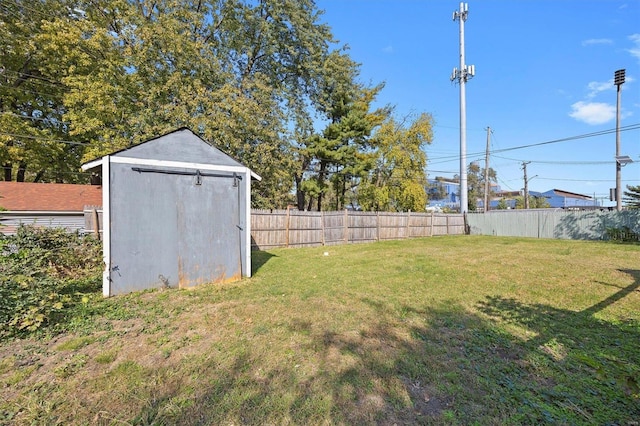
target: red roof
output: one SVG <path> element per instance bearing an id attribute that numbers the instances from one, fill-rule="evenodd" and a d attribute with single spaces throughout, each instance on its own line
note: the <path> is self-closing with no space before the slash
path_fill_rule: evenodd
<path id="1" fill-rule="evenodd" d="M 85 206 L 102 206 L 102 186 L 96 185 L 84 185 L 70 184 L 14 182 L 0 181 L 0 207 L 10 211 L 82 211 Z"/>

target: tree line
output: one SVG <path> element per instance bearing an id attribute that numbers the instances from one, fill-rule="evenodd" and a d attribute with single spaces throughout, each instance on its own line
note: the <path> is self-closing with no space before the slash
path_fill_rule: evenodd
<path id="1" fill-rule="evenodd" d="M 397 118 L 392 105 L 375 107 L 384 82 L 368 85 L 360 82 L 360 65 L 350 57 L 348 48 L 337 42 L 313 0 L 0 0 L 0 178 L 5 180 L 82 183 L 90 178 L 78 170 L 82 163 L 185 126 L 264 177 L 252 187 L 254 208 L 280 208 L 292 203 L 301 209 L 341 209 L 353 204 L 367 210 L 423 210 L 427 202 L 425 187 L 427 158 L 423 148 L 433 141 L 433 118 L 427 113 Z"/>

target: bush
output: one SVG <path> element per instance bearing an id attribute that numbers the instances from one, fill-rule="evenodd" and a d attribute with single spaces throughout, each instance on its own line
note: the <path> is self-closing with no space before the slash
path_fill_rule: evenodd
<path id="1" fill-rule="evenodd" d="M 0 338 L 26 334 L 47 327 L 60 324 L 65 318 L 71 308 L 88 300 L 88 295 L 99 292 L 101 267 L 101 247 L 100 242 L 91 237 L 69 232 L 63 229 L 39 228 L 32 226 L 21 226 L 13 236 L 0 235 L 0 323 L 4 324 L 0 332 Z"/>
<path id="2" fill-rule="evenodd" d="M 621 228 L 615 228 L 611 227 L 606 229 L 606 236 L 608 240 L 619 242 L 640 242 L 640 234 L 636 232 L 626 225 Z"/>

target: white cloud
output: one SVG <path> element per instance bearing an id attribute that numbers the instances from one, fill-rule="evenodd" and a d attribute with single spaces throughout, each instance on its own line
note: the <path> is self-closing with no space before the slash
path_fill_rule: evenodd
<path id="1" fill-rule="evenodd" d="M 579 121 L 592 125 L 604 124 L 614 119 L 616 114 L 616 110 L 615 106 L 604 103 L 588 102 L 579 101 L 571 105 L 572 111 L 569 116 Z"/>
<path id="2" fill-rule="evenodd" d="M 609 39 L 603 39 L 605 38 L 601 39 L 592 39 L 584 40 L 582 43 L 583 46 L 594 45 L 608 45 L 613 44 L 613 40 Z"/>
<path id="3" fill-rule="evenodd" d="M 632 41 L 635 45 L 635 46 L 629 49 L 626 49 L 631 55 L 639 60 L 640 60 L 640 34 L 636 33 L 629 36 L 628 39 Z"/>
<path id="4" fill-rule="evenodd" d="M 588 98 L 593 98 L 601 92 L 616 89 L 613 83 L 613 79 L 605 82 L 589 82 L 587 86 L 589 90 L 589 92 L 587 95 Z"/>
<path id="5" fill-rule="evenodd" d="M 382 49 L 382 52 L 385 53 L 390 54 L 394 52 L 394 49 L 392 45 L 388 45 Z"/>

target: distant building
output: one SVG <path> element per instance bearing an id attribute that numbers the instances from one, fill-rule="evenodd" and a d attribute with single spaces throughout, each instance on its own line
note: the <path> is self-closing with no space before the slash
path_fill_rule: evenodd
<path id="1" fill-rule="evenodd" d="M 459 194 L 460 186 L 458 182 L 450 179 L 439 178 L 437 179 L 429 179 L 427 188 L 428 202 L 427 209 L 442 209 L 446 208 L 454 210 L 459 210 L 460 206 L 459 201 Z M 546 199 L 549 204 L 550 208 L 577 209 L 592 208 L 601 207 L 601 202 L 590 196 L 559 189 L 552 189 L 544 192 L 529 191 L 529 198 L 537 197 Z M 493 195 L 489 203 L 490 210 L 496 210 L 501 202 L 509 209 L 516 209 L 516 197 L 521 197 L 525 194 L 521 191 L 504 191 L 496 184 L 492 184 L 491 191 Z M 484 210 L 484 199 L 478 199 L 476 205 L 479 211 Z"/>
<path id="2" fill-rule="evenodd" d="M 9 211 L 67 211 L 82 212 L 86 206 L 102 206 L 102 187 L 95 185 L 63 184 L 55 183 L 33 183 L 0 181 L 0 206 Z"/>
<path id="3" fill-rule="evenodd" d="M 35 183 L 0 181 L 0 207 L 5 210 L 0 211 L 0 233 L 7 235 L 14 234 L 21 224 L 48 227 L 65 228 L 71 231 L 83 231 L 85 227 L 85 220 L 83 210 L 87 207 L 98 207 L 102 205 L 102 187 L 98 185 L 90 185 L 47 183 Z"/>
<path id="4" fill-rule="evenodd" d="M 433 208 L 443 209 L 445 208 L 453 210 L 459 210 L 460 206 L 459 196 L 460 188 L 459 182 L 446 179 L 428 179 L 427 191 L 428 201 L 428 207 Z"/>
<path id="5" fill-rule="evenodd" d="M 552 189 L 543 193 L 535 192 L 529 192 L 530 196 L 545 197 L 552 208 L 591 208 L 600 206 L 600 202 L 590 196 L 557 189 Z"/>

